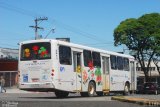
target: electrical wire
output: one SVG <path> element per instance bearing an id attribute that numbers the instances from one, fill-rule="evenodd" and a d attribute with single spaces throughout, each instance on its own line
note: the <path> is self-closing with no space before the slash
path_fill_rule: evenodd
<path id="1" fill-rule="evenodd" d="M 15 45 L 8 44 L 4 43 L 0 43 L 0 45 L 2 45 L 12 47 L 18 47 L 18 44 L 17 46 Z"/>
<path id="2" fill-rule="evenodd" d="M 100 37 L 97 37 L 97 36 L 83 31 L 69 25 L 63 23 L 51 18 L 51 20 L 52 22 L 47 21 L 52 25 L 53 25 L 53 22 L 57 24 L 59 26 L 68 31 L 70 31 L 74 33 L 76 33 L 86 38 L 87 38 L 100 42 L 105 41 L 101 39 L 98 38 Z M 0 2 L 0 8 L 6 9 L 10 11 L 16 12 L 24 15 L 30 16 L 36 18 L 34 17 L 41 16 L 45 16 L 43 15 L 37 14 L 37 13 L 22 9 L 23 8 L 16 7 L 6 3 L 2 2 Z"/>
<path id="3" fill-rule="evenodd" d="M 71 26 L 58 21 L 54 19 L 51 20 L 54 20 L 54 24 L 55 23 L 62 28 L 66 30 L 70 31 L 74 33 L 76 33 L 84 37 L 97 41 L 101 43 L 103 41 L 105 41 L 100 39 L 97 37 L 97 36 L 83 31 L 74 27 Z M 52 21 L 51 23 L 53 23 Z"/>
<path id="4" fill-rule="evenodd" d="M 16 7 L 12 5 L 2 2 L 0 2 L 0 7 L 7 10 L 19 13 L 25 15 L 30 16 L 36 18 L 34 17 L 41 16 L 41 15 L 27 10 L 21 9 L 23 8 Z"/>

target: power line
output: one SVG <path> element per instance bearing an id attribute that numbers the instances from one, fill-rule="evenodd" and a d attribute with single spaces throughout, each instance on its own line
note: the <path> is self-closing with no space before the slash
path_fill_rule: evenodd
<path id="1" fill-rule="evenodd" d="M 96 41 L 100 42 L 104 41 L 100 39 L 95 35 L 91 34 L 78 29 L 71 26 L 63 23 L 55 20 L 56 19 L 53 19 L 56 24 L 57 22 L 57 26 L 58 25 L 64 29 L 70 31 L 74 33 L 80 34 L 82 36 Z M 53 23 L 53 22 L 52 21 L 52 23 Z"/>
<path id="2" fill-rule="evenodd" d="M 0 3 L 0 8 L 1 8 L 11 11 L 19 13 L 25 15 L 33 17 L 36 17 L 38 14 L 35 15 L 35 13 L 31 13 L 30 11 L 27 11 L 23 9 L 16 7 L 15 7 L 11 5 L 9 5 L 5 3 Z"/>
<path id="3" fill-rule="evenodd" d="M 6 46 L 17 47 L 19 46 L 17 45 L 18 46 L 9 44 L 4 43 L 0 43 L 0 45 Z"/>
<path id="4" fill-rule="evenodd" d="M 107 43 L 100 43 L 88 44 L 83 44 L 86 45 L 106 45 L 113 44 L 113 42 L 107 42 L 109 43 L 105 42 Z"/>
<path id="5" fill-rule="evenodd" d="M 97 41 L 101 42 L 105 40 L 102 40 L 97 37 L 97 36 L 83 31 L 76 28 L 63 23 L 58 21 L 54 19 L 51 20 L 53 20 L 52 23 L 52 25 L 54 21 L 55 22 L 61 27 L 66 30 L 71 31 L 71 32 L 79 34 L 84 37 Z M 35 18 L 37 15 L 39 16 L 43 16 L 45 15 L 41 15 L 30 11 L 25 10 L 21 8 L 16 7 L 3 2 L 1 2 L 0 5 L 0 7 L 11 11 L 17 12 L 21 14 L 30 16 Z M 32 26 L 33 28 L 37 26 Z M 38 27 L 38 24 L 37 25 Z"/>
<path id="6" fill-rule="evenodd" d="M 24 35 L 26 35 L 18 32 L 13 32 L 6 30 L 8 31 L 0 29 L 0 33 L 1 32 L 13 35 Z M 19 36 L 18 38 L 14 37 L 15 38 L 8 38 L 5 40 L 11 40 L 9 39 L 15 40 L 19 40 Z M 22 38 L 20 39 L 24 39 L 26 38 Z M 3 39 L 2 37 L 1 40 Z M 21 37 L 22 37 L 23 36 L 21 36 Z"/>

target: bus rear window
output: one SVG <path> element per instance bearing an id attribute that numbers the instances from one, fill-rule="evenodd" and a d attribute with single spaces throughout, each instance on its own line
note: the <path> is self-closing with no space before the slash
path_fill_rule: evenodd
<path id="1" fill-rule="evenodd" d="M 51 44 L 48 42 L 41 42 L 37 43 L 23 44 L 21 47 L 21 60 L 24 60 L 22 61 L 27 60 L 36 60 L 47 59 L 51 59 Z"/>

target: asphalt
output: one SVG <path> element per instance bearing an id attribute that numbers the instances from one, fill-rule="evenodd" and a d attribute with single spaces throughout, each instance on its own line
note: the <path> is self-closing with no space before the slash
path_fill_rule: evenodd
<path id="1" fill-rule="evenodd" d="M 113 96 L 112 95 L 111 100 L 115 100 L 123 102 L 134 103 L 142 105 L 153 105 L 160 106 L 160 100 L 158 99 L 145 98 L 141 97 L 143 98 L 139 98 L 135 96 Z M 32 92 L 21 90 L 16 87 L 12 87 L 10 88 L 6 88 L 6 93 L 34 93 L 36 92 Z"/>
<path id="2" fill-rule="evenodd" d="M 142 98 L 138 98 L 135 96 L 130 97 L 128 96 L 114 96 L 110 99 L 115 100 L 122 101 L 123 102 L 134 103 L 142 105 L 149 105 L 160 106 L 160 100 L 152 99 Z"/>

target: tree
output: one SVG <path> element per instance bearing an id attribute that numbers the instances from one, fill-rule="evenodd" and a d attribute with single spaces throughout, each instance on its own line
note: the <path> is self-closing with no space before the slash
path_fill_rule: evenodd
<path id="1" fill-rule="evenodd" d="M 160 63 L 159 65 L 160 61 L 160 51 L 158 52 L 157 53 L 153 58 L 153 61 L 156 67 L 160 77 Z"/>
<path id="2" fill-rule="evenodd" d="M 160 14 L 158 13 L 153 13 L 149 14 L 146 14 L 136 19 L 134 18 L 127 19 L 124 21 L 122 21 L 114 31 L 114 45 L 116 46 L 124 44 L 125 45 L 129 48 L 128 49 L 133 51 L 136 53 L 136 57 L 139 62 L 146 79 L 147 80 L 149 80 L 148 71 L 149 73 L 149 67 L 152 60 L 160 46 Z M 148 63 L 146 64 L 145 62 L 147 61 Z"/>

